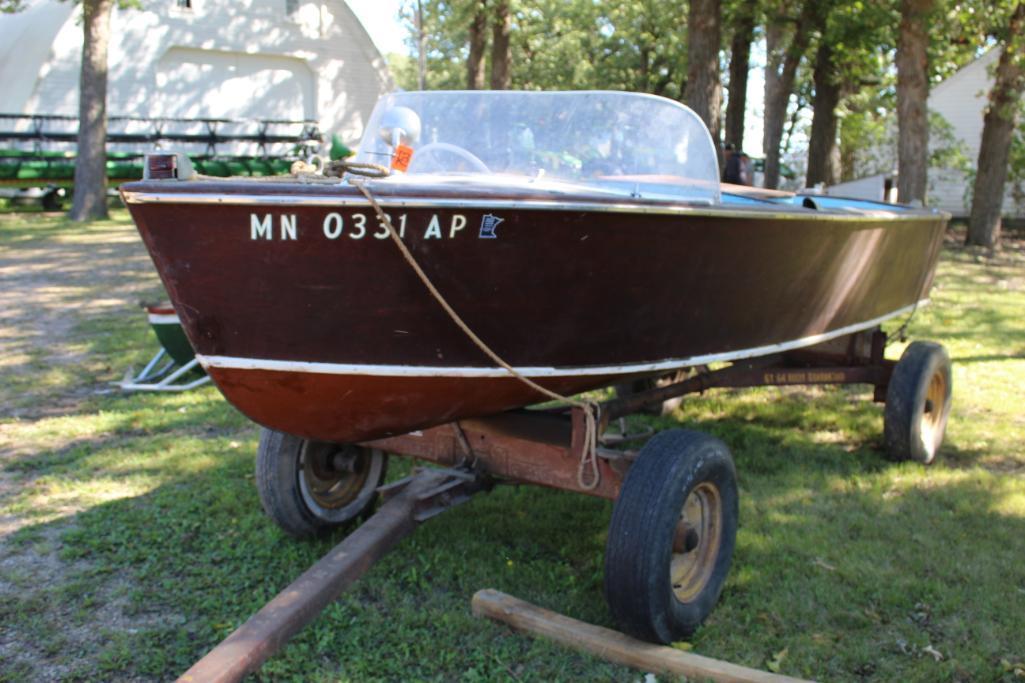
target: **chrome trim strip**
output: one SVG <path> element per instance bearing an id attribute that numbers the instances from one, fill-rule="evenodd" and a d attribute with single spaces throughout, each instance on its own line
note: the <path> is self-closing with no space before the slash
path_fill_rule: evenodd
<path id="1" fill-rule="evenodd" d="M 652 362 L 620 365 L 561 368 L 555 367 L 515 367 L 517 372 L 531 378 L 638 374 L 671 370 L 698 365 L 747 359 L 807 347 L 839 337 L 873 328 L 883 322 L 928 304 L 928 298 L 866 322 L 847 326 L 833 331 L 782 343 L 729 352 Z M 467 378 L 508 377 L 510 373 L 499 367 L 456 367 L 353 364 L 257 359 L 223 356 L 196 355 L 205 369 L 216 368 L 341 375 L 401 377 L 462 377 Z"/>
<path id="2" fill-rule="evenodd" d="M 727 208 L 722 204 L 715 206 L 621 204 L 582 201 L 568 202 L 555 199 L 545 200 L 441 199 L 379 196 L 378 200 L 382 207 L 456 209 L 582 211 L 597 213 L 629 213 L 645 215 L 678 215 L 769 219 L 776 220 L 863 221 L 867 219 L 885 219 L 889 221 L 904 221 L 940 218 L 942 213 L 895 211 L 863 211 L 856 213 L 835 213 L 827 210 L 817 211 L 794 206 L 792 211 L 754 210 Z M 250 194 L 224 194 L 193 192 L 142 192 L 120 190 L 125 204 L 189 204 L 237 206 L 312 206 L 369 208 L 365 198 L 354 196 Z"/>

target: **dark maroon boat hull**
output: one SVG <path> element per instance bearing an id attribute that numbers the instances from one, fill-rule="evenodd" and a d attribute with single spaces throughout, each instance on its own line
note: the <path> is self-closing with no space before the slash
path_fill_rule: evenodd
<path id="1" fill-rule="evenodd" d="M 445 187 L 394 196 L 385 183 L 374 189 L 424 271 L 474 331 L 512 365 L 556 392 L 572 393 L 696 363 L 760 355 L 865 328 L 909 309 L 927 296 L 942 240 L 945 216 L 927 211 L 841 216 L 789 208 L 745 209 L 642 203 L 627 207 L 592 196 L 554 198 L 542 193 L 454 197 Z M 403 259 L 355 187 L 318 185 L 152 181 L 123 185 L 124 196 L 192 344 L 223 395 L 254 421 L 282 431 L 324 440 L 361 441 L 472 416 L 486 415 L 538 401 L 539 395 L 496 368 L 448 317 Z"/>

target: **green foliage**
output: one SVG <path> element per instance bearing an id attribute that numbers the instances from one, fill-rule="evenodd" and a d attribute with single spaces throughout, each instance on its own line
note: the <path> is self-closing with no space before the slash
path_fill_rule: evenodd
<path id="1" fill-rule="evenodd" d="M 12 13 L 20 11 L 26 6 L 24 0 L 0 0 L 0 13 Z"/>
<path id="2" fill-rule="evenodd" d="M 890 55 L 896 44 L 896 28 L 899 24 L 900 18 L 895 3 L 857 0 L 853 2 L 831 2 L 819 3 L 822 7 L 821 11 L 828 12 L 827 27 L 820 39 L 828 42 L 833 50 L 836 79 L 848 93 L 855 93 L 863 87 L 878 87 L 885 77 L 885 73 L 890 67 Z"/>
<path id="3" fill-rule="evenodd" d="M 865 91 L 847 100 L 841 120 L 841 154 L 843 161 L 844 181 L 876 174 L 887 174 L 896 170 L 897 122 L 891 103 L 895 94 L 893 90 L 876 91 Z M 937 171 L 954 171 L 967 174 L 972 172 L 974 161 L 968 158 L 966 146 L 955 134 L 952 125 L 938 112 L 929 112 L 929 152 L 928 167 Z"/>
<path id="4" fill-rule="evenodd" d="M 511 4 L 513 26 L 511 46 L 513 87 L 519 89 L 616 89 L 651 92 L 675 98 L 681 97 L 686 71 L 685 8 L 678 4 L 644 0 L 640 2 L 600 4 L 589 0 L 538 0 Z M 427 0 L 424 4 L 424 24 L 427 35 L 427 85 L 429 89 L 465 87 L 469 17 L 475 4 L 466 0 Z M 415 83 L 416 64 L 402 60 L 396 78 L 402 85 Z M 415 5 L 407 4 L 403 11 L 410 30 L 409 44 L 415 55 L 416 41 L 413 20 Z"/>
<path id="5" fill-rule="evenodd" d="M 416 90 L 418 86 L 417 58 L 405 54 L 395 53 L 390 53 L 385 57 L 390 71 L 397 87 L 406 90 Z"/>
<path id="6" fill-rule="evenodd" d="M 654 93 L 676 99 L 682 98 L 686 78 L 687 58 L 686 35 L 686 6 L 682 3 L 648 1 L 641 3 L 612 4 L 598 20 L 600 35 L 605 38 L 600 44 L 595 76 L 600 80 L 592 86 Z"/>
<path id="7" fill-rule="evenodd" d="M 967 147 L 964 142 L 957 138 L 953 127 L 943 116 L 936 112 L 929 112 L 929 147 L 930 151 L 928 164 L 930 168 L 939 169 L 951 169 L 967 173 L 974 165 L 974 161 L 968 157 Z"/>
<path id="8" fill-rule="evenodd" d="M 839 114 L 840 122 L 840 144 L 842 180 L 846 181 L 881 173 L 891 173 L 896 167 L 896 118 L 894 113 L 896 97 L 895 74 L 891 72 L 883 75 L 884 81 L 880 87 L 864 88 L 848 96 L 841 105 Z"/>

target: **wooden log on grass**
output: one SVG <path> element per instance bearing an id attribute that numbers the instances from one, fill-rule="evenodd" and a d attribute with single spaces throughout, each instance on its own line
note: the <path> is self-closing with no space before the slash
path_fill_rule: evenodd
<path id="1" fill-rule="evenodd" d="M 702 680 L 709 679 L 721 683 L 801 683 L 799 679 L 741 666 L 664 646 L 644 642 L 610 629 L 582 622 L 534 605 L 492 589 L 482 589 L 472 597 L 472 611 L 475 616 L 486 617 L 505 623 L 519 631 L 548 638 L 575 649 L 584 651 L 604 659 L 648 672 L 681 675 Z"/>

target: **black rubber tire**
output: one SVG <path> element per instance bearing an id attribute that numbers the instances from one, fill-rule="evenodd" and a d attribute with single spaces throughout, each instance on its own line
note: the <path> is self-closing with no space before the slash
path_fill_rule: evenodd
<path id="1" fill-rule="evenodd" d="M 605 554 L 605 594 L 612 616 L 625 632 L 644 640 L 666 643 L 689 638 L 710 613 L 718 600 L 730 568 L 738 523 L 738 494 L 735 469 L 728 447 L 717 439 L 699 432 L 683 430 L 668 430 L 658 434 L 648 441 L 628 472 L 613 510 Z M 711 561 L 707 581 L 693 599 L 683 602 L 675 595 L 670 576 L 674 536 L 684 503 L 695 488 L 706 482 L 717 487 L 721 499 L 721 522 L 719 529 L 718 550 Z"/>
<path id="2" fill-rule="evenodd" d="M 369 451 L 370 469 L 367 480 L 350 503 L 340 509 L 329 511 L 318 511 L 316 503 L 305 493 L 302 481 L 302 458 L 304 446 L 313 442 L 277 431 L 264 428 L 261 433 L 256 459 L 255 480 L 262 506 L 267 515 L 288 534 L 298 538 L 307 538 L 317 536 L 350 522 L 372 507 L 377 497 L 376 490 L 385 477 L 387 457 L 382 451 Z"/>
<path id="3" fill-rule="evenodd" d="M 951 362 L 944 346 L 933 342 L 917 341 L 909 345 L 895 366 L 888 385 L 884 413 L 884 440 L 887 454 L 891 459 L 899 461 L 913 460 L 927 465 L 933 462 L 944 436 L 951 405 L 952 385 Z M 943 405 L 938 407 L 929 398 L 930 387 L 935 379 L 942 384 Z"/>

